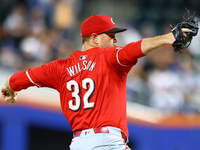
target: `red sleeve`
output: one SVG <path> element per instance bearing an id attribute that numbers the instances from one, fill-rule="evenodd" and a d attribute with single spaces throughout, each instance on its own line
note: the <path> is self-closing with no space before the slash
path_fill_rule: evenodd
<path id="1" fill-rule="evenodd" d="M 117 58 L 120 64 L 123 65 L 127 65 L 134 64 L 136 60 L 137 63 L 137 59 L 141 57 L 146 56 L 142 53 L 141 48 L 141 44 L 142 40 L 141 40 L 137 42 L 135 42 L 129 43 L 129 44 L 122 48 L 118 50 Z"/>
<path id="2" fill-rule="evenodd" d="M 31 86 L 35 86 L 34 85 L 28 78 L 26 74 L 26 71 L 21 71 L 23 72 L 19 72 L 12 75 L 9 81 L 9 84 L 12 90 L 17 91 L 21 91 L 19 90 L 25 89 Z"/>
<path id="3" fill-rule="evenodd" d="M 145 56 L 142 52 L 141 49 L 141 44 L 142 40 L 135 42 L 130 43 L 124 47 L 117 47 L 119 46 L 113 47 L 111 48 L 106 51 L 105 52 L 106 61 L 107 61 L 110 66 L 110 68 L 115 69 L 115 72 L 122 75 L 122 76 L 127 73 L 129 72 L 132 67 L 133 66 L 138 62 L 138 58 Z"/>
<path id="4" fill-rule="evenodd" d="M 61 78 L 62 65 L 58 65 L 63 62 L 60 60 L 55 60 L 57 61 L 53 61 L 47 64 L 43 65 L 39 67 L 28 70 L 28 75 L 29 73 L 30 78 L 34 83 L 35 84 L 41 87 L 48 87 L 53 88 L 59 90 L 59 82 Z"/>
<path id="5" fill-rule="evenodd" d="M 61 65 L 59 65 L 61 61 L 60 60 L 56 60 L 44 65 L 24 71 L 17 73 L 11 76 L 9 83 L 12 90 L 13 89 L 15 91 L 19 91 L 23 89 L 25 89 L 31 86 L 44 87 L 48 87 L 53 88 L 59 90 L 59 82 L 61 69 L 58 67 Z"/>

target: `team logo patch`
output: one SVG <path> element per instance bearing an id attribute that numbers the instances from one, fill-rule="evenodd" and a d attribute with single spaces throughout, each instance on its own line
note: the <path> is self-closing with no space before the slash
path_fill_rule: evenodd
<path id="1" fill-rule="evenodd" d="M 82 60 L 86 59 L 87 55 L 82 55 L 82 57 L 81 55 L 79 59 Z"/>

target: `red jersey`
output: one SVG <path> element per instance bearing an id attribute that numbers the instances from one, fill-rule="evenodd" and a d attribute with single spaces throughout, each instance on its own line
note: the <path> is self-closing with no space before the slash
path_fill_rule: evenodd
<path id="1" fill-rule="evenodd" d="M 18 91 L 34 85 L 42 87 L 48 87 L 56 89 L 60 94 L 61 105 L 63 112 L 72 128 L 73 131 L 107 126 L 111 126 L 119 128 L 125 132 L 128 136 L 126 107 L 126 83 L 127 75 L 130 70 L 137 62 L 138 58 L 145 55 L 141 52 L 141 41 L 131 43 L 124 47 L 113 47 L 108 49 L 100 48 L 95 48 L 85 51 L 74 51 L 68 59 L 56 60 L 36 68 L 33 68 L 13 75 L 10 80 L 10 85 L 13 90 Z"/>

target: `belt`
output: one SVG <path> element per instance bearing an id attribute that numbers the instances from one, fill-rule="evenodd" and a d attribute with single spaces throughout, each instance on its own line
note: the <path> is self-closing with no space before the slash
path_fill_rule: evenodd
<path id="1" fill-rule="evenodd" d="M 92 128 L 95 134 L 100 133 L 110 133 L 108 128 L 106 127 L 100 127 L 98 128 Z M 75 131 L 74 133 L 74 137 L 79 137 L 84 130 L 80 130 L 82 131 Z M 121 132 L 121 135 L 124 140 L 125 143 L 127 141 L 127 137 L 125 133 L 123 131 L 119 131 Z"/>

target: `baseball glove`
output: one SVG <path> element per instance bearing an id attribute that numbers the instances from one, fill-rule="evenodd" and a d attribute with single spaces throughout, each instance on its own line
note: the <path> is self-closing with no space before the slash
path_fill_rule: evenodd
<path id="1" fill-rule="evenodd" d="M 197 19 L 194 15 L 194 13 L 191 17 L 189 14 L 189 11 L 187 10 L 186 14 L 185 13 L 183 17 L 184 19 L 185 20 L 179 23 L 174 27 L 171 26 L 172 30 L 171 30 L 176 40 L 175 41 L 172 45 L 174 49 L 175 52 L 181 52 L 181 50 L 187 48 L 190 44 L 192 40 L 193 36 L 196 36 L 198 32 L 198 24 L 199 20 L 197 20 Z M 187 28 L 191 31 L 188 32 L 186 37 L 183 36 L 182 28 Z M 185 16 L 187 14 L 188 14 L 188 16 L 186 19 Z"/>

